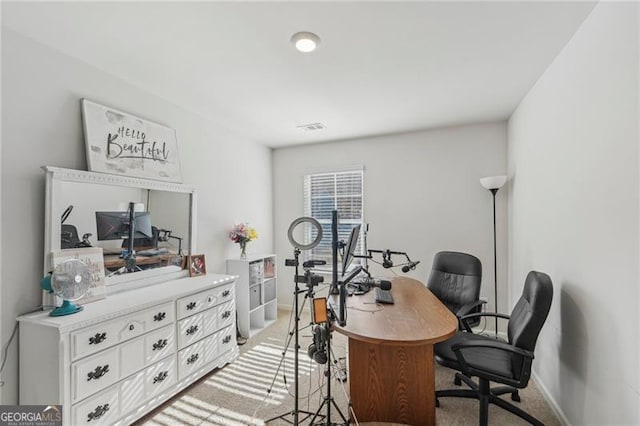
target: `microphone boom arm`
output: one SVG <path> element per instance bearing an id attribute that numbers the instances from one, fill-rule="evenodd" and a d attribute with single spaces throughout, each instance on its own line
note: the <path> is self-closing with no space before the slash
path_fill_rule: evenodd
<path id="1" fill-rule="evenodd" d="M 383 250 L 372 249 L 368 249 L 368 255 L 364 256 L 354 256 L 369 259 L 373 259 L 373 253 L 377 253 L 382 254 L 383 258 L 389 260 L 390 266 L 383 266 L 387 268 L 389 267 L 398 266 L 410 265 L 414 263 L 417 264 L 419 262 L 412 262 L 410 258 L 406 252 L 392 251 L 387 249 Z M 398 255 L 405 256 L 406 262 L 398 265 L 394 265 L 390 260 L 391 255 Z"/>

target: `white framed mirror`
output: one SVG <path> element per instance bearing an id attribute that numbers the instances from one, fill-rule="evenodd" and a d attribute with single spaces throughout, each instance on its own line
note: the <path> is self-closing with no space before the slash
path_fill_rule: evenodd
<path id="1" fill-rule="evenodd" d="M 62 250 L 89 246 L 102 248 L 105 268 L 105 283 L 107 295 L 189 275 L 182 267 L 184 257 L 195 252 L 195 229 L 196 193 L 194 188 L 187 185 L 107 174 L 45 166 L 46 180 L 44 264 L 44 275 L 53 269 L 52 253 Z M 134 244 L 129 244 L 131 240 L 121 232 L 105 232 L 106 219 L 112 222 L 106 224 L 107 230 L 116 231 L 118 214 L 130 218 L 129 206 L 133 206 L 137 233 L 137 224 L 147 222 L 153 230 L 135 235 Z M 128 250 L 132 245 L 137 253 L 135 267 L 127 268 L 126 262 Z"/>

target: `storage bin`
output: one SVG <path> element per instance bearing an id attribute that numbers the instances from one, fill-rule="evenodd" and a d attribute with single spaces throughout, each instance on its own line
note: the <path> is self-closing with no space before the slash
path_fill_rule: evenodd
<path id="1" fill-rule="evenodd" d="M 264 279 L 276 277 L 275 276 L 275 262 L 273 258 L 266 258 L 264 261 Z"/>
<path id="2" fill-rule="evenodd" d="M 261 285 L 258 284 L 250 287 L 249 290 L 250 304 L 249 302 L 250 308 L 250 310 L 253 309 L 257 308 L 261 303 Z"/>
<path id="3" fill-rule="evenodd" d="M 265 281 L 264 286 L 264 297 L 265 303 L 270 301 L 276 298 L 277 294 L 276 289 L 276 279 L 270 279 Z"/>
<path id="4" fill-rule="evenodd" d="M 264 272 L 263 262 L 260 260 L 249 264 L 249 286 L 256 285 L 262 283 Z"/>

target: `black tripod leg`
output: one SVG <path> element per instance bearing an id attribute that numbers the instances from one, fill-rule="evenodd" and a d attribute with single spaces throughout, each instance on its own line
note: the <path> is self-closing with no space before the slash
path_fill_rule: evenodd
<path id="1" fill-rule="evenodd" d="M 300 329 L 299 325 L 300 317 L 307 299 L 309 296 L 313 297 L 312 291 L 306 296 L 300 308 L 298 301 L 298 296 L 302 293 L 299 288 L 297 279 L 295 280 L 294 299 L 294 313 L 295 313 L 293 333 L 289 332 L 289 337 L 287 341 L 285 349 L 283 352 L 278 371 L 284 362 L 285 355 L 293 337 L 294 341 L 294 409 L 288 412 L 270 419 L 266 420 L 266 424 L 277 419 L 281 419 L 295 426 L 297 426 L 315 413 L 299 410 L 299 404 L 298 400 L 299 394 L 299 358 L 299 333 Z M 295 260 L 295 276 L 298 277 L 298 266 L 300 250 L 296 248 L 294 252 Z M 287 419 L 290 415 L 294 420 Z M 318 416 L 315 414 L 314 419 Z"/>

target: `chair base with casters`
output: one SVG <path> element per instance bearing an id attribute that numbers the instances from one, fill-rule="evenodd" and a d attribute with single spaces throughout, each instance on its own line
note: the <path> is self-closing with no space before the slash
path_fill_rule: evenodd
<path id="1" fill-rule="evenodd" d="M 447 397 L 447 396 L 460 397 L 467 397 L 469 392 L 479 392 L 479 385 L 471 378 L 460 373 L 456 373 L 454 379 L 454 384 L 459 387 L 463 382 L 472 389 L 471 390 L 455 389 L 436 391 L 436 406 L 439 406 L 438 396 Z M 491 394 L 497 396 L 509 393 L 511 396 L 511 400 L 515 402 L 521 402 L 521 399 L 519 395 L 519 390 L 510 386 L 498 386 L 490 388 Z M 474 396 L 472 398 L 478 398 Z"/>
<path id="2" fill-rule="evenodd" d="M 456 377 L 468 384 L 467 379 L 473 384 L 472 389 L 456 389 L 440 390 L 436 391 L 436 407 L 440 407 L 439 398 L 444 397 L 459 397 L 479 400 L 480 408 L 480 413 L 479 426 L 488 426 L 488 406 L 492 403 L 512 413 L 534 425 L 539 426 L 544 426 L 544 424 L 523 410 L 509 402 L 502 399 L 498 396 L 507 393 L 511 393 L 513 400 L 521 401 L 517 393 L 517 389 L 506 386 L 502 386 L 491 388 L 489 380 L 480 378 L 477 384 L 467 377 L 457 372 Z M 515 400 L 513 391 L 515 391 L 516 398 Z"/>
<path id="3" fill-rule="evenodd" d="M 484 426 L 488 424 L 488 404 L 494 404 L 534 425 L 544 424 L 520 408 L 498 396 L 510 393 L 512 400 L 520 402 L 518 390 L 526 387 L 530 378 L 536 340 L 548 314 L 552 302 L 553 288 L 549 276 L 543 273 L 532 271 L 527 275 L 522 295 L 516 304 L 510 316 L 496 313 L 475 313 L 462 317 L 461 321 L 467 332 L 459 331 L 449 340 L 436 344 L 434 348 L 434 356 L 439 365 L 459 371 L 455 375 L 454 384 L 461 385 L 463 381 L 471 389 L 458 389 L 436 390 L 436 407 L 440 406 L 439 398 L 448 397 L 459 397 L 479 400 L 479 425 Z M 467 323 L 467 319 L 488 316 L 509 320 L 507 342 L 483 335 L 473 334 Z M 501 386 L 490 388 L 491 381 Z M 477 383 L 471 378 L 477 378 Z"/>

